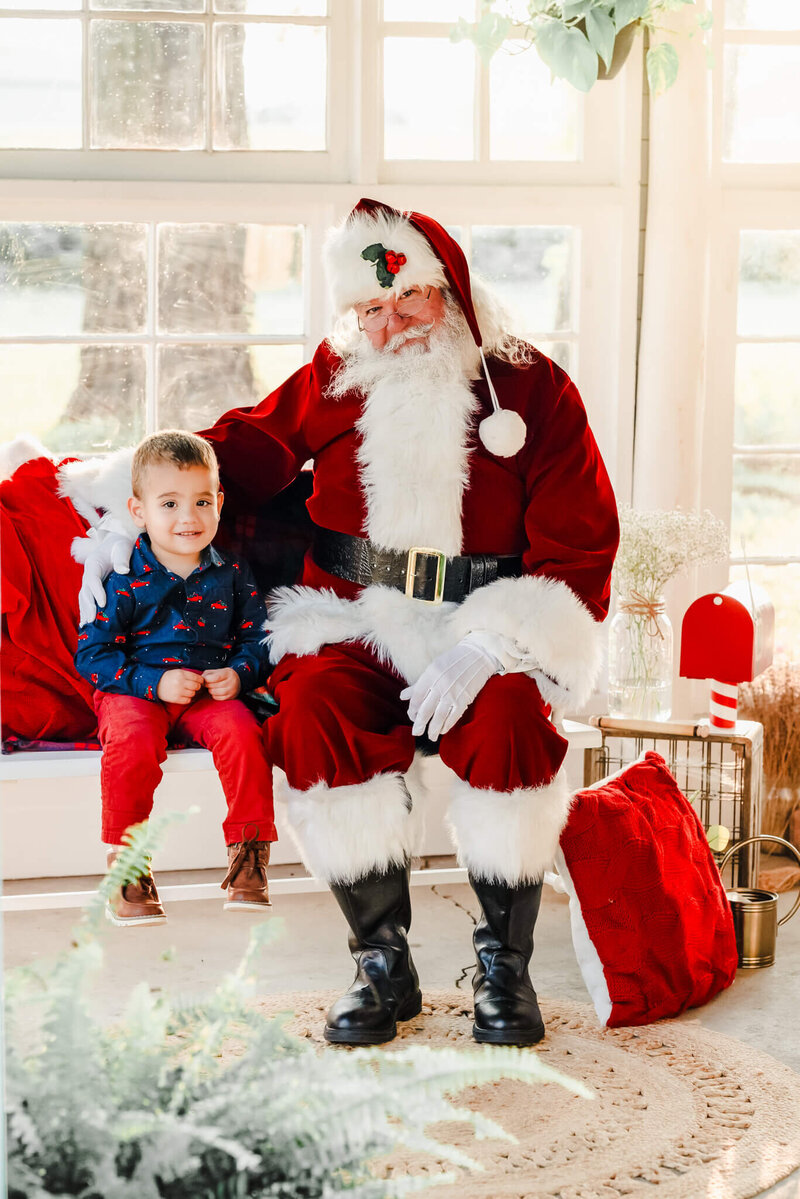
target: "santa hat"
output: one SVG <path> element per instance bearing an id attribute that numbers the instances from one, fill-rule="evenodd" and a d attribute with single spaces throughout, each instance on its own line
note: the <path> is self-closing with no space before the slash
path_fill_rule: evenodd
<path id="1" fill-rule="evenodd" d="M 488 370 L 482 346 L 482 338 L 473 302 L 468 264 L 461 248 L 438 222 L 420 213 L 399 211 L 378 201 L 361 199 L 345 221 L 328 235 L 325 248 L 325 263 L 332 301 L 337 315 L 342 315 L 356 304 L 389 294 L 397 295 L 411 286 L 433 286 L 447 288 L 457 300 L 479 352 L 494 411 L 479 425 L 479 437 L 488 450 L 499 457 L 509 457 L 519 452 L 526 440 L 526 426 L 518 413 L 500 407 Z"/>

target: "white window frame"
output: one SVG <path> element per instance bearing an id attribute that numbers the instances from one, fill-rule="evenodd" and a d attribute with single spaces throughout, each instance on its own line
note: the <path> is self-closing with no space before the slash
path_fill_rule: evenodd
<path id="1" fill-rule="evenodd" d="M 704 468 L 701 489 L 702 503 L 730 523 L 733 498 L 735 374 L 738 337 L 737 320 L 740 237 L 742 230 L 796 230 L 800 228 L 800 163 L 750 164 L 724 162 L 722 158 L 723 92 L 724 78 L 722 68 L 725 44 L 800 45 L 800 29 L 792 31 L 725 30 L 723 2 L 716 1 L 712 48 L 718 67 L 713 73 L 711 114 L 712 124 L 710 182 L 713 218 L 709 232 L 709 296 L 707 338 L 707 401 L 703 424 Z M 800 545 L 795 552 L 779 556 L 759 555 L 748 550 L 746 561 L 752 565 L 779 565 L 800 563 Z M 798 336 L 777 336 L 753 340 L 798 342 Z M 746 557 L 734 551 L 729 560 L 731 566 L 743 565 Z M 764 453 L 781 452 L 778 447 L 768 446 Z M 784 451 L 797 451 L 797 446 L 786 446 Z"/>

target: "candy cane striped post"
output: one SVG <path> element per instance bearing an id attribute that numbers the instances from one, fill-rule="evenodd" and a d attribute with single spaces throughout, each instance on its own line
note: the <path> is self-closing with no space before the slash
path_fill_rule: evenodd
<path id="1" fill-rule="evenodd" d="M 734 728 L 737 716 L 738 696 L 738 685 L 711 680 L 710 709 L 710 725 L 715 728 L 726 729 Z"/>

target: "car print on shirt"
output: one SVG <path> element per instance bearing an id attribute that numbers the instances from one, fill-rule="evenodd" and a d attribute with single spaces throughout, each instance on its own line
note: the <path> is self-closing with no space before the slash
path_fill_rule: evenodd
<path id="1" fill-rule="evenodd" d="M 129 591 L 122 589 L 115 589 L 115 594 L 129 598 L 131 597 L 131 593 Z M 131 584 L 134 585 L 136 584 Z"/>
<path id="2" fill-rule="evenodd" d="M 213 609 L 227 611 L 228 605 L 221 601 L 213 601 L 210 606 Z"/>
<path id="3" fill-rule="evenodd" d="M 154 700 L 155 697 L 153 691 L 152 685 L 148 685 L 146 691 L 146 698 L 149 700 Z"/>
<path id="4" fill-rule="evenodd" d="M 115 643 L 120 644 L 124 644 L 127 640 L 125 633 L 120 635 L 116 635 L 114 639 Z"/>
<path id="5" fill-rule="evenodd" d="M 96 616 L 96 621 L 105 622 L 109 622 L 109 616 L 101 612 L 98 612 Z"/>
<path id="6" fill-rule="evenodd" d="M 190 626 L 181 621 L 180 621 L 172 625 L 173 630 L 180 631 L 184 630 L 186 631 L 190 631 Z"/>
<path id="7" fill-rule="evenodd" d="M 116 672 L 114 676 L 115 681 L 120 679 L 124 675 L 126 668 L 125 666 L 121 666 Z"/>
<path id="8" fill-rule="evenodd" d="M 201 594 L 187 595 L 187 602 L 193 602 L 191 603 L 201 602 L 203 598 Z"/>
<path id="9" fill-rule="evenodd" d="M 162 663 L 181 663 L 183 659 L 176 657 L 162 657 Z"/>
<path id="10" fill-rule="evenodd" d="M 138 588 L 147 587 L 150 585 L 149 581 L 139 580 L 135 580 L 131 582 L 131 588 Z"/>
<path id="11" fill-rule="evenodd" d="M 88 633 L 82 633 L 78 635 L 77 640 L 80 641 L 88 640 Z"/>

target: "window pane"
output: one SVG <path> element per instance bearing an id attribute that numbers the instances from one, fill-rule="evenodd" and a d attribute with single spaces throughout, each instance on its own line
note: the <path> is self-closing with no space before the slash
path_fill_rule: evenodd
<path id="1" fill-rule="evenodd" d="M 262 15 L 289 16 L 327 16 L 327 0 L 215 0 L 214 7 L 216 11 L 225 12 L 243 12 Z"/>
<path id="2" fill-rule="evenodd" d="M 573 328 L 573 283 L 574 231 L 571 227 L 526 226 L 477 227 L 473 228 L 472 267 L 494 285 L 515 318 L 513 326 L 523 336 Z"/>
<path id="3" fill-rule="evenodd" d="M 98 452 L 132 444 L 144 436 L 145 390 L 145 360 L 143 347 L 118 345 L 89 346 L 52 344 L 48 345 L 0 345 L 0 375 L 3 379 L 4 401 L 0 409 L 0 441 L 31 431 L 52 451 Z"/>
<path id="4" fill-rule="evenodd" d="M 90 8 L 101 10 L 123 10 L 177 12 L 204 12 L 204 0 L 89 0 Z"/>
<path id="5" fill-rule="evenodd" d="M 170 345 L 159 349 L 159 371 L 157 420 L 159 428 L 176 427 L 199 429 L 207 427 L 230 408 L 255 404 L 301 365 L 303 353 L 302 346 L 250 347 L 246 346 Z"/>
<path id="6" fill-rule="evenodd" d="M 182 149 L 201 148 L 204 144 L 204 27 L 199 24 L 95 20 L 90 25 L 90 42 L 94 86 L 91 99 L 91 139 L 93 148 L 137 148 Z"/>
<path id="7" fill-rule="evenodd" d="M 728 27 L 740 29 L 748 28 L 782 30 L 796 30 L 798 26 L 798 11 L 797 0 L 726 0 L 725 9 L 725 22 Z"/>
<path id="8" fill-rule="evenodd" d="M 742 231 L 740 238 L 739 285 L 738 296 L 738 330 L 740 334 L 780 335 L 785 334 L 800 336 L 800 232 L 780 230 L 776 231 Z"/>
<path id="9" fill-rule="evenodd" d="M 725 48 L 725 96 L 723 126 L 723 158 L 728 161 L 755 162 L 787 162 L 800 160 L 800 122 L 796 119 L 800 103 L 800 46 L 730 45 Z"/>
<path id="10" fill-rule="evenodd" d="M 388 21 L 456 21 L 460 18 L 471 19 L 475 17 L 475 0 L 384 0 L 384 19 Z"/>
<path id="11" fill-rule="evenodd" d="M 552 360 L 573 378 L 577 363 L 577 348 L 573 343 L 539 340 L 536 344 L 536 348 L 544 355 Z"/>
<path id="12" fill-rule="evenodd" d="M 76 336 L 86 333 L 143 333 L 146 317 L 146 231 L 144 225 L 75 225 L 11 224 L 0 227 L 0 336 Z"/>
<path id="13" fill-rule="evenodd" d="M 386 159 L 405 159 L 470 160 L 474 158 L 474 138 L 473 127 L 475 62 L 473 47 L 465 43 L 455 45 L 444 39 L 432 38 L 387 38 L 385 42 L 384 71 L 384 155 Z M 411 81 L 424 80 L 424 87 L 415 86 Z"/>
<path id="14" fill-rule="evenodd" d="M 18 148 L 80 148 L 82 141 L 81 110 L 81 26 L 78 20 L 2 19 L 0 23 L 0 146 Z"/>
<path id="15" fill-rule="evenodd" d="M 735 421 L 734 440 L 738 445 L 800 444 L 800 344 L 782 343 L 774 344 L 760 343 L 756 344 L 741 344 L 737 347 L 735 397 Z"/>
<path id="16" fill-rule="evenodd" d="M 582 104 L 579 93 L 563 80 L 551 80 L 550 72 L 534 50 L 514 53 L 501 51 L 492 60 L 490 70 L 490 157 L 495 160 L 576 160 L 579 155 L 579 127 Z"/>
<path id="17" fill-rule="evenodd" d="M 734 458 L 731 544 L 733 556 L 742 556 L 742 538 L 745 553 L 752 556 L 797 553 L 800 545 L 800 455 L 749 455 Z"/>
<path id="18" fill-rule="evenodd" d="M 326 148 L 327 33 L 325 28 L 268 24 L 220 24 L 215 31 L 215 56 L 218 94 L 215 110 L 214 145 L 216 149 L 240 149 L 286 151 L 320 151 Z"/>
<path id="19" fill-rule="evenodd" d="M 750 582 L 764 587 L 775 609 L 775 656 L 785 656 L 794 661 L 800 661 L 800 564 L 789 563 L 784 566 L 770 566 L 750 565 L 747 572 L 743 566 L 732 566 L 730 572 L 730 582 L 745 580 L 749 574 Z"/>
<path id="20" fill-rule="evenodd" d="M 204 224 L 200 225 L 160 225 L 158 236 L 159 260 L 159 328 L 170 333 L 249 333 L 258 334 L 303 333 L 302 254 L 302 227 Z"/>

